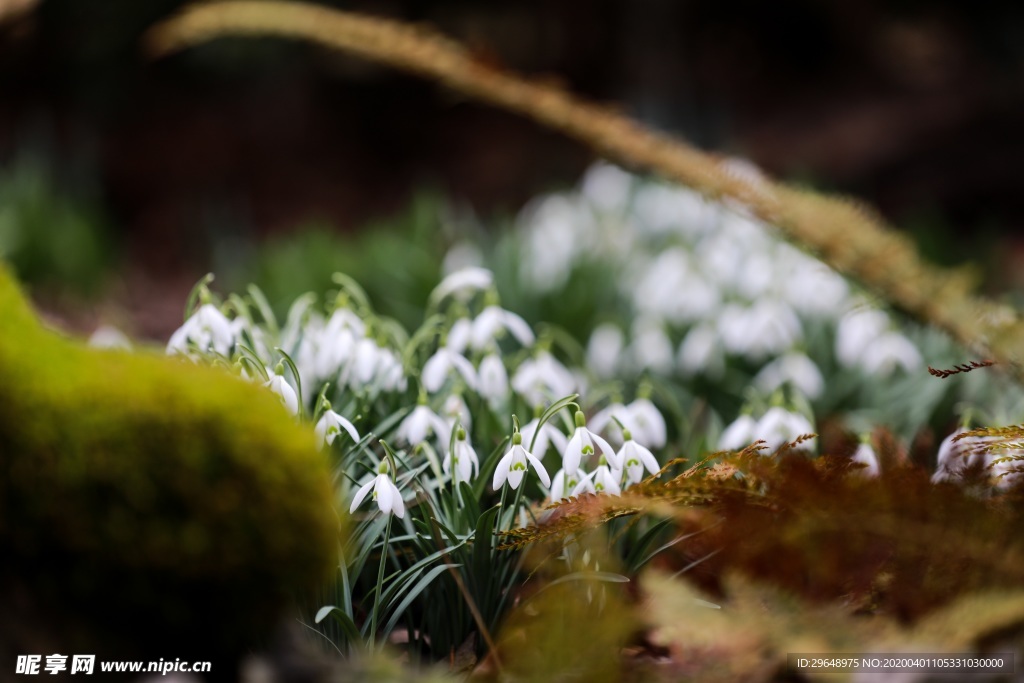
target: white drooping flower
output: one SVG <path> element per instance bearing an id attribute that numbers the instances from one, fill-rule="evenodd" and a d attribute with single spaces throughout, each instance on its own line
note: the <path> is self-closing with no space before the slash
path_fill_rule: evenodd
<path id="1" fill-rule="evenodd" d="M 464 300 L 477 291 L 482 291 L 491 287 L 493 283 L 493 274 L 485 268 L 471 266 L 454 272 L 446 276 L 432 292 L 431 299 L 438 301 L 449 296 L 453 296 Z"/>
<path id="2" fill-rule="evenodd" d="M 493 404 L 498 403 L 507 397 L 509 389 L 509 382 L 504 363 L 499 355 L 495 353 L 489 353 L 480 363 L 478 370 L 478 393 Z"/>
<path id="3" fill-rule="evenodd" d="M 646 318 L 639 318 L 634 322 L 629 352 L 632 367 L 636 371 L 651 370 L 660 375 L 667 375 L 672 371 L 675 360 L 675 350 L 662 325 L 657 321 Z"/>
<path id="4" fill-rule="evenodd" d="M 861 442 L 851 459 L 854 462 L 865 466 L 857 470 L 858 473 L 869 477 L 877 477 L 880 473 L 880 469 L 877 456 L 870 444 Z"/>
<path id="5" fill-rule="evenodd" d="M 462 377 L 468 387 L 475 390 L 477 385 L 477 379 L 476 372 L 472 365 L 465 357 L 445 346 L 441 346 L 423 366 L 422 375 L 422 380 L 424 388 L 433 393 L 441 389 L 448 377 L 453 371 L 457 371 Z"/>
<path id="6" fill-rule="evenodd" d="M 572 495 L 577 496 L 589 488 L 595 493 L 607 493 L 615 495 L 621 495 L 621 488 L 619 483 L 622 473 L 621 469 L 611 469 L 605 457 L 601 456 L 598 467 L 591 473 L 583 477 L 573 490 Z"/>
<path id="7" fill-rule="evenodd" d="M 743 413 L 723 431 L 718 443 L 718 449 L 724 451 L 738 451 L 748 446 L 758 439 L 757 432 L 758 422 L 749 414 Z"/>
<path id="8" fill-rule="evenodd" d="M 534 343 L 535 337 L 528 323 L 519 315 L 495 305 L 489 305 L 472 321 L 471 338 L 471 344 L 474 349 L 479 350 L 486 348 L 496 340 L 501 332 L 508 331 L 522 346 L 529 346 Z"/>
<path id="9" fill-rule="evenodd" d="M 449 427 L 446 421 L 429 408 L 425 403 L 420 403 L 400 424 L 396 432 L 399 439 L 413 446 L 418 445 L 426 441 L 431 434 L 442 440 L 450 435 Z"/>
<path id="10" fill-rule="evenodd" d="M 102 325 L 93 332 L 88 341 L 88 345 L 93 348 L 130 350 L 132 345 L 128 337 L 122 332 L 116 328 L 108 325 Z"/>
<path id="11" fill-rule="evenodd" d="M 764 366 L 754 378 L 753 383 L 757 388 L 765 394 L 771 394 L 777 389 L 787 384 L 793 386 L 809 399 L 815 399 L 822 395 L 825 387 L 824 379 L 816 364 L 803 352 L 791 351 L 775 359 Z"/>
<path id="12" fill-rule="evenodd" d="M 273 376 L 264 385 L 276 394 L 290 414 L 297 415 L 299 410 L 298 398 L 296 392 L 287 381 L 283 375 L 283 367 L 279 364 Z"/>
<path id="13" fill-rule="evenodd" d="M 378 475 L 362 486 L 357 492 L 350 507 L 350 513 L 354 513 L 370 491 L 373 490 L 373 498 L 382 512 L 393 514 L 399 518 L 404 518 L 405 510 L 404 502 L 401 493 L 389 475 L 386 460 L 378 467 Z"/>
<path id="14" fill-rule="evenodd" d="M 625 206 L 632 186 L 633 176 L 616 166 L 602 161 L 591 166 L 585 174 L 581 182 L 581 195 L 602 210 L 608 211 Z"/>
<path id="15" fill-rule="evenodd" d="M 898 332 L 889 331 L 872 340 L 864 349 L 860 359 L 860 366 L 868 373 L 874 375 L 887 376 L 892 374 L 897 368 L 901 368 L 906 372 L 913 372 L 921 368 L 923 361 L 922 357 L 916 346 L 907 338 Z"/>
<path id="16" fill-rule="evenodd" d="M 634 441 L 630 430 L 624 432 L 625 441 L 619 452 L 619 457 L 625 469 L 627 487 L 642 481 L 644 469 L 655 475 L 660 469 L 656 459 L 650 450 Z"/>
<path id="17" fill-rule="evenodd" d="M 529 467 L 532 466 L 537 472 L 539 479 L 545 487 L 551 487 L 551 480 L 543 464 L 522 445 L 522 435 L 519 431 L 512 436 L 512 445 L 496 466 L 492 484 L 493 490 L 498 490 L 507 482 L 513 490 L 519 487 Z"/>
<path id="18" fill-rule="evenodd" d="M 235 339 L 231 323 L 217 307 L 209 303 L 200 306 L 181 327 L 172 334 L 167 347 L 167 354 L 181 353 L 186 355 L 190 350 L 190 343 L 203 352 L 213 351 L 224 356 L 228 355 L 235 343 Z"/>
<path id="19" fill-rule="evenodd" d="M 862 357 L 868 344 L 885 332 L 890 324 L 889 316 L 884 311 L 863 306 L 855 309 L 840 319 L 836 329 L 836 358 L 844 367 L 851 368 L 859 366 Z"/>
<path id="20" fill-rule="evenodd" d="M 565 498 L 571 495 L 578 495 L 584 492 L 595 493 L 595 489 L 587 473 L 580 469 L 573 475 L 566 474 L 564 468 L 558 471 L 552 479 L 552 483 L 549 496 L 550 501 L 556 503 Z M 579 493 L 575 492 L 578 485 L 584 486 Z"/>
<path id="21" fill-rule="evenodd" d="M 452 475 L 453 471 L 458 481 L 469 482 L 479 473 L 479 461 L 476 452 L 468 442 L 464 428 L 459 428 L 456 433 L 456 438 L 453 449 L 447 451 L 441 467 L 446 475 Z"/>
<path id="22" fill-rule="evenodd" d="M 936 470 L 931 480 L 936 483 L 957 478 L 966 470 L 978 467 L 987 467 L 990 461 L 984 449 L 993 439 L 989 437 L 972 436 L 956 439 L 969 430 L 965 427 L 961 427 L 946 437 L 940 445 L 937 456 Z"/>
<path id="23" fill-rule="evenodd" d="M 801 414 L 789 411 L 781 407 L 776 406 L 769 409 L 759 420 L 755 429 L 756 438 L 766 441 L 766 454 L 775 453 L 783 444 L 794 441 L 799 436 L 815 433 L 813 425 Z M 810 439 L 801 443 L 797 448 L 801 450 L 813 450 L 817 439 Z"/>
<path id="24" fill-rule="evenodd" d="M 610 323 L 604 323 L 595 328 L 588 341 L 586 354 L 588 367 L 600 377 L 607 378 L 614 376 L 621 364 L 621 358 L 624 346 L 624 337 L 620 328 Z"/>
<path id="25" fill-rule="evenodd" d="M 511 380 L 511 385 L 516 392 L 527 400 L 530 405 L 541 405 L 573 393 L 576 383 L 571 373 L 547 351 L 541 351 L 535 357 L 524 360 L 515 371 Z"/>
<path id="26" fill-rule="evenodd" d="M 678 366 L 683 375 L 689 377 L 701 374 L 713 379 L 720 377 L 725 370 L 725 360 L 722 343 L 717 331 L 709 323 L 701 323 L 691 329 L 686 335 L 679 348 L 677 359 Z"/>
<path id="27" fill-rule="evenodd" d="M 468 407 L 463 397 L 457 393 L 453 393 L 447 396 L 441 408 L 439 415 L 446 424 L 446 431 L 437 434 L 442 443 L 445 448 L 450 440 L 452 431 L 457 424 L 469 430 L 472 425 L 472 416 Z"/>
<path id="28" fill-rule="evenodd" d="M 343 428 L 351 437 L 354 443 L 358 443 L 361 437 L 352 423 L 346 418 L 332 410 L 330 404 L 326 402 L 324 412 L 315 427 L 315 434 L 321 449 L 325 444 L 329 445 L 333 443 L 336 437 L 340 434 Z"/>
<path id="29" fill-rule="evenodd" d="M 563 469 L 570 474 L 576 473 L 583 459 L 593 455 L 598 452 L 607 458 L 615 469 L 621 470 L 622 464 L 618 455 L 612 448 L 605 439 L 586 428 L 585 414 L 581 411 L 576 411 L 574 418 L 576 427 L 573 435 L 569 441 L 563 455 Z"/>
<path id="30" fill-rule="evenodd" d="M 615 401 L 594 414 L 589 421 L 590 429 L 594 432 L 607 434 L 610 439 L 619 442 L 623 440 L 622 431 L 618 423 L 623 424 L 627 430 L 635 428 L 631 411 L 619 401 Z"/>
<path id="31" fill-rule="evenodd" d="M 626 407 L 628 419 L 625 423 L 641 442 L 655 448 L 660 448 L 666 445 L 667 437 L 667 427 L 663 416 L 651 400 L 641 395 Z"/>
<path id="32" fill-rule="evenodd" d="M 545 422 L 538 434 L 539 415 L 522 427 L 521 432 L 523 436 L 524 442 L 531 451 L 542 456 L 547 453 L 549 446 L 553 445 L 559 454 L 563 454 L 568 444 L 568 438 L 549 421 Z M 536 441 L 533 440 L 536 432 Z"/>

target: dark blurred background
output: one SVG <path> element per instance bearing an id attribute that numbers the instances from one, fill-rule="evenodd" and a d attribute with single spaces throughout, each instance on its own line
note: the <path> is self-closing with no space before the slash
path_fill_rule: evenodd
<path id="1" fill-rule="evenodd" d="M 164 339 L 177 323 L 190 285 L 217 261 L 217 250 L 240 248 L 315 220 L 342 233 L 402 210 L 419 189 L 429 186 L 485 215 L 510 215 L 537 192 L 569 187 L 595 158 L 588 150 L 525 121 L 412 78 L 308 45 L 271 40 L 223 40 L 156 62 L 145 57 L 139 42 L 145 30 L 184 4 L 176 0 L 0 0 L 0 252 L 21 249 L 17 263 L 39 299 L 84 329 L 113 310 L 134 333 Z M 389 2 L 323 2 L 346 9 L 430 24 L 471 46 L 482 58 L 540 78 L 556 79 L 572 91 L 612 104 L 653 126 L 679 134 L 707 150 L 743 156 L 782 178 L 863 198 L 916 238 L 928 256 L 944 264 L 980 258 L 985 286 L 992 291 L 1024 285 L 1024 198 L 1021 165 L 1024 149 L 1024 6 L 1020 2 L 667 0 L 539 0 L 502 4 L 465 0 L 397 0 Z M 77 284 L 70 293 L 45 281 L 53 272 Z M 59 259 L 46 252 L 53 240 L 76 246 Z M 118 272 L 112 285 L 105 269 Z"/>

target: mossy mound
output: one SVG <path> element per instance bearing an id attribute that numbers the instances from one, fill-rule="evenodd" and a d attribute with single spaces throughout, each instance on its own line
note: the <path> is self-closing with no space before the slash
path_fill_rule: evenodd
<path id="1" fill-rule="evenodd" d="M 11 646 L 30 629 L 9 622 L 18 611 L 39 614 L 56 628 L 76 622 L 100 633 L 97 639 L 136 651 L 174 658 L 188 652 L 235 652 L 258 641 L 280 617 L 289 596 L 315 589 L 335 560 L 339 528 L 326 463 L 315 447 L 311 431 L 294 423 L 273 394 L 216 369 L 152 354 L 94 350 L 42 328 L 7 270 L 0 264 L 0 558 L 0 601 L 16 605 L 0 623 L 0 640 Z"/>

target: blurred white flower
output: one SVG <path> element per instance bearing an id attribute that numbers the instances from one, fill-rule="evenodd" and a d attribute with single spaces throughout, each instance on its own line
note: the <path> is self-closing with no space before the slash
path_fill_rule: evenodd
<path id="1" fill-rule="evenodd" d="M 621 364 L 620 360 L 624 346 L 624 337 L 620 328 L 610 323 L 604 323 L 595 328 L 588 341 L 586 354 L 587 360 L 587 366 L 602 378 L 608 378 L 614 376 Z"/>
<path id="2" fill-rule="evenodd" d="M 852 457 L 852 462 L 864 465 L 864 468 L 859 469 L 857 473 L 870 477 L 876 477 L 880 475 L 880 470 L 878 460 L 873 448 L 867 443 L 861 443 Z"/>
<path id="3" fill-rule="evenodd" d="M 492 483 L 493 489 L 497 491 L 507 482 L 513 490 L 519 487 L 529 466 L 533 467 L 536 471 L 540 480 L 545 487 L 551 487 L 551 480 L 546 470 L 541 462 L 523 447 L 521 432 L 516 432 L 513 436 L 511 449 L 502 457 L 496 467 Z"/>
<path id="4" fill-rule="evenodd" d="M 755 428 L 756 438 L 764 440 L 767 447 L 766 454 L 775 453 L 783 444 L 794 441 L 799 436 L 815 433 L 813 425 L 801 414 L 776 406 L 769 409 L 758 422 Z M 800 443 L 797 449 L 802 450 L 813 450 L 816 443 L 816 437 Z"/>
<path id="5" fill-rule="evenodd" d="M 662 325 L 649 319 L 638 319 L 633 325 L 633 338 L 629 350 L 633 368 L 638 371 L 648 369 L 662 375 L 670 374 L 674 366 L 674 348 Z"/>
<path id="6" fill-rule="evenodd" d="M 592 472 L 584 476 L 580 482 L 573 488 L 572 496 L 578 496 L 586 490 L 591 490 L 595 493 L 607 493 L 615 495 L 621 495 L 621 488 L 619 483 L 622 475 L 621 469 L 610 469 L 606 458 L 601 456 L 598 467 Z"/>
<path id="7" fill-rule="evenodd" d="M 892 374 L 897 368 L 901 368 L 906 372 L 913 372 L 921 368 L 923 361 L 920 353 L 914 344 L 902 334 L 891 330 L 872 340 L 863 350 L 859 364 L 868 373 L 874 375 L 887 376 Z"/>
<path id="8" fill-rule="evenodd" d="M 626 406 L 629 419 L 624 423 L 641 442 L 655 448 L 660 448 L 665 446 L 667 438 L 667 428 L 664 418 L 653 402 L 646 398 L 641 396 Z"/>
<path id="9" fill-rule="evenodd" d="M 590 167 L 586 172 L 581 182 L 581 195 L 601 210 L 608 211 L 624 208 L 627 202 L 634 177 L 617 166 L 602 162 L 598 162 Z"/>
<path id="10" fill-rule="evenodd" d="M 477 386 L 476 372 L 472 365 L 465 357 L 445 346 L 441 346 L 427 361 L 423 366 L 421 378 L 425 389 L 432 393 L 439 391 L 451 373 L 456 370 L 462 377 L 469 388 L 475 390 Z"/>
<path id="11" fill-rule="evenodd" d="M 382 462 L 375 477 L 361 487 L 357 492 L 350 507 L 350 513 L 354 513 L 370 491 L 373 490 L 373 498 L 382 512 L 393 514 L 400 519 L 404 518 L 405 510 L 402 494 L 388 474 L 386 462 Z"/>
<path id="12" fill-rule="evenodd" d="M 431 299 L 438 301 L 449 296 L 454 296 L 461 299 L 466 299 L 475 292 L 485 290 L 491 287 L 493 283 L 493 274 L 485 268 L 471 266 L 454 272 L 446 276 L 432 292 Z"/>
<path id="13" fill-rule="evenodd" d="M 212 304 L 207 303 L 200 306 L 181 327 L 172 334 L 167 347 L 167 354 L 181 353 L 186 355 L 190 350 L 189 343 L 193 344 L 202 352 L 212 351 L 227 356 L 236 342 L 231 323 L 221 311 Z"/>
<path id="14" fill-rule="evenodd" d="M 841 318 L 836 329 L 836 357 L 841 364 L 848 368 L 856 367 L 870 342 L 880 336 L 890 325 L 889 316 L 881 310 L 866 307 L 862 305 Z"/>
<path id="15" fill-rule="evenodd" d="M 492 352 L 483 358 L 478 369 L 478 393 L 493 404 L 502 401 L 507 397 L 509 389 L 509 380 L 503 361 L 498 354 Z"/>
<path id="16" fill-rule="evenodd" d="M 521 428 L 524 442 L 531 451 L 542 457 L 547 453 L 549 446 L 553 445 L 559 454 L 563 454 L 568 444 L 568 438 L 549 421 L 544 424 L 536 435 L 536 439 L 534 443 L 534 436 L 539 424 L 539 415 Z"/>
<path id="17" fill-rule="evenodd" d="M 576 383 L 571 373 L 547 351 L 541 351 L 534 356 L 523 361 L 513 375 L 511 382 L 513 389 L 531 405 L 541 405 L 573 393 Z"/>
<path id="18" fill-rule="evenodd" d="M 936 470 L 931 480 L 936 483 L 957 478 L 966 470 L 977 467 L 986 467 L 989 463 L 989 457 L 982 449 L 993 440 L 989 437 L 982 437 L 972 436 L 956 440 L 960 435 L 970 430 L 965 427 L 961 427 L 946 437 L 940 445 L 937 456 Z"/>
<path id="19" fill-rule="evenodd" d="M 464 427 L 468 429 L 472 427 L 472 416 L 466 403 L 461 394 L 454 393 L 447 396 L 442 406 L 440 417 L 445 421 L 447 428 L 443 434 L 438 435 L 446 445 L 451 435 L 451 430 L 456 424 L 460 424 Z"/>
<path id="20" fill-rule="evenodd" d="M 529 346 L 533 344 L 535 337 L 527 322 L 520 316 L 498 306 L 488 306 L 473 320 L 471 334 L 471 343 L 474 349 L 481 350 L 489 346 L 497 337 L 500 332 L 507 330 L 522 346 Z"/>
<path id="21" fill-rule="evenodd" d="M 397 435 L 399 439 L 413 446 L 424 443 L 431 434 L 442 440 L 450 434 L 449 425 L 426 405 L 421 403 L 402 421 L 397 429 Z"/>
<path id="22" fill-rule="evenodd" d="M 88 345 L 94 348 L 119 349 L 130 350 L 132 345 L 128 337 L 122 332 L 116 328 L 108 325 L 101 325 L 93 332 L 88 341 Z"/>
<path id="23" fill-rule="evenodd" d="M 703 323 L 692 328 L 687 334 L 680 346 L 677 360 L 679 368 L 683 375 L 688 377 L 701 374 L 713 379 L 720 377 L 725 367 L 724 349 L 719 335 L 713 327 L 707 323 Z"/>
<path id="24" fill-rule="evenodd" d="M 792 351 L 777 358 L 765 365 L 753 379 L 754 385 L 765 394 L 770 394 L 785 384 L 789 384 L 797 389 L 805 396 L 810 399 L 815 399 L 821 396 L 824 389 L 824 380 L 820 371 L 817 366 L 806 354 L 796 351 Z"/>
<path id="25" fill-rule="evenodd" d="M 743 413 L 723 431 L 718 443 L 718 449 L 724 451 L 738 451 L 748 446 L 759 438 L 757 434 L 758 422 L 750 414 Z"/>

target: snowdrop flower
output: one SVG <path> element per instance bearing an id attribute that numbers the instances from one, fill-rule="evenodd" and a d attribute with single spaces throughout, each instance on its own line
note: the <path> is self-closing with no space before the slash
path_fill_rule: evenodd
<path id="1" fill-rule="evenodd" d="M 853 462 L 866 466 L 857 470 L 859 474 L 869 477 L 875 477 L 879 476 L 880 470 L 877 456 L 869 443 L 861 443 L 852 457 Z"/>
<path id="2" fill-rule="evenodd" d="M 373 492 L 373 498 L 382 512 L 394 514 L 400 519 L 404 518 L 405 508 L 402 495 L 388 473 L 388 466 L 386 461 L 382 461 L 378 469 L 378 475 L 362 486 L 357 492 L 350 507 L 350 513 L 354 513 L 372 488 Z"/>
<path id="3" fill-rule="evenodd" d="M 539 415 L 521 428 L 524 441 L 527 445 L 533 444 L 532 451 L 543 456 L 552 444 L 559 453 L 563 453 L 568 445 L 568 438 L 549 421 L 544 424 L 537 433 L 539 422 Z M 536 440 L 533 439 L 536 432 Z"/>
<path id="4" fill-rule="evenodd" d="M 593 415 L 589 422 L 592 432 L 607 433 L 612 440 L 623 441 L 622 431 L 619 425 L 620 421 L 628 429 L 635 428 L 630 410 L 620 402 L 615 401 Z"/>
<path id="5" fill-rule="evenodd" d="M 660 469 L 657 461 L 650 450 L 634 441 L 630 430 L 625 430 L 624 435 L 625 441 L 618 454 L 620 460 L 624 466 L 626 474 L 626 487 L 638 483 L 643 479 L 643 472 L 645 468 L 652 474 L 656 474 Z"/>
<path id="6" fill-rule="evenodd" d="M 784 301 L 773 299 L 762 299 L 755 302 L 748 312 L 745 320 L 744 341 L 741 345 L 744 353 L 749 359 L 757 359 L 778 354 L 787 350 L 803 337 L 802 326 L 794 311 Z"/>
<path id="7" fill-rule="evenodd" d="M 472 427 L 472 417 L 468 407 L 465 401 L 461 395 L 457 393 L 453 393 L 446 398 L 443 404 L 439 415 L 446 424 L 446 429 L 443 433 L 439 433 L 438 437 L 445 445 L 450 441 L 451 431 L 458 424 L 468 429 Z"/>
<path id="8" fill-rule="evenodd" d="M 859 308 L 849 313 L 839 321 L 836 331 L 836 357 L 843 366 L 850 368 L 857 366 L 867 347 L 871 341 L 878 337 L 888 328 L 890 323 L 888 315 L 881 310 L 869 308 Z"/>
<path id="9" fill-rule="evenodd" d="M 475 475 L 479 473 L 479 462 L 477 454 L 467 440 L 465 430 L 460 427 L 457 431 L 453 450 L 447 450 L 442 466 L 445 475 L 449 475 L 454 471 L 457 481 L 470 482 Z"/>
<path id="10" fill-rule="evenodd" d="M 618 455 L 611 447 L 606 440 L 586 428 L 585 414 L 581 411 L 577 410 L 574 416 L 576 428 L 563 454 L 563 469 L 573 475 L 578 469 L 583 458 L 595 454 L 595 445 L 599 452 L 618 470 L 622 470 L 622 462 Z"/>
<path id="11" fill-rule="evenodd" d="M 488 269 L 472 266 L 454 272 L 446 276 L 432 292 L 431 297 L 435 302 L 452 295 L 464 299 L 476 292 L 488 289 L 493 283 L 493 275 Z"/>
<path id="12" fill-rule="evenodd" d="M 177 330 L 173 333 L 168 343 L 167 354 L 181 353 L 188 354 L 190 342 L 204 352 L 211 350 L 226 356 L 234 345 L 235 341 L 231 323 L 217 307 L 207 302 L 198 308 L 188 320 Z"/>
<path id="13" fill-rule="evenodd" d="M 583 254 L 579 242 L 593 235 L 596 230 L 591 212 L 582 210 L 572 201 L 562 195 L 549 195 L 529 203 L 520 214 L 521 231 L 526 237 L 526 257 L 520 260 L 520 276 L 525 285 L 537 292 L 547 292 L 564 285 L 577 258 Z"/>
<path id="14" fill-rule="evenodd" d="M 402 422 L 396 431 L 398 438 L 413 446 L 420 444 L 427 440 L 428 436 L 432 433 L 440 439 L 450 434 L 449 428 L 446 422 L 425 404 L 425 399 L 421 397 L 421 402 Z"/>
<path id="15" fill-rule="evenodd" d="M 521 432 L 515 432 L 512 437 L 512 445 L 510 449 L 502 458 L 496 467 L 492 483 L 493 490 L 498 490 L 507 482 L 513 490 L 518 488 L 521 483 L 529 465 L 534 467 L 542 483 L 546 488 L 551 486 L 550 478 L 542 463 L 522 446 L 522 436 Z"/>
<path id="16" fill-rule="evenodd" d="M 131 350 L 132 346 L 130 340 L 125 334 L 116 328 L 108 325 L 102 325 L 93 332 L 88 341 L 88 345 L 94 348 Z"/>
<path id="17" fill-rule="evenodd" d="M 528 323 L 520 316 L 495 305 L 489 305 L 473 320 L 471 334 L 471 344 L 474 349 L 481 350 L 490 345 L 498 336 L 501 331 L 508 331 L 522 346 L 529 346 L 534 343 L 535 337 Z"/>
<path id="18" fill-rule="evenodd" d="M 511 382 L 512 388 L 532 405 L 540 405 L 551 399 L 556 399 L 572 393 L 576 383 L 571 373 L 547 351 L 541 351 L 537 355 L 522 362 L 513 375 Z"/>
<path id="19" fill-rule="evenodd" d="M 664 418 L 652 401 L 644 396 L 640 396 L 626 407 L 632 431 L 640 438 L 642 442 L 656 448 L 662 448 L 667 442 L 667 428 Z"/>
<path id="20" fill-rule="evenodd" d="M 989 464 L 989 456 L 980 449 L 992 441 L 991 437 L 968 437 L 958 440 L 956 438 L 969 430 L 965 427 L 961 427 L 945 438 L 940 445 L 937 457 L 936 469 L 931 482 L 936 483 L 949 480 L 959 476 L 965 470 Z"/>
<path id="21" fill-rule="evenodd" d="M 707 323 L 703 323 L 692 328 L 683 340 L 679 349 L 677 359 L 678 366 L 683 375 L 689 377 L 699 374 L 703 374 L 713 379 L 721 376 L 725 368 L 725 360 L 722 343 L 718 334 L 714 327 Z"/>
<path id="22" fill-rule="evenodd" d="M 863 350 L 860 360 L 860 366 L 869 374 L 885 376 L 891 375 L 900 366 L 907 372 L 914 372 L 922 366 L 923 361 L 920 353 L 911 341 L 898 332 L 891 331 L 885 333 L 871 341 Z"/>
<path id="23" fill-rule="evenodd" d="M 552 483 L 549 496 L 550 501 L 556 503 L 570 495 L 578 495 L 584 492 L 594 493 L 596 492 L 589 476 L 580 468 L 574 475 L 566 474 L 564 468 L 558 471 L 552 479 Z M 582 487 L 578 493 L 576 491 L 577 487 Z"/>
<path id="24" fill-rule="evenodd" d="M 358 443 L 361 438 L 354 426 L 349 420 L 332 410 L 330 403 L 325 401 L 324 404 L 325 410 L 315 427 L 315 434 L 321 448 L 326 444 L 330 445 L 341 432 L 343 428 L 351 437 L 354 443 Z"/>
<path id="25" fill-rule="evenodd" d="M 433 393 L 439 390 L 453 370 L 457 371 L 471 389 L 475 389 L 477 385 L 477 379 L 475 370 L 470 362 L 464 357 L 445 346 L 441 346 L 423 366 L 422 377 L 424 388 Z"/>
<path id="26" fill-rule="evenodd" d="M 658 374 L 665 375 L 670 373 L 673 368 L 675 352 L 673 346 L 661 324 L 650 319 L 638 319 L 634 325 L 633 332 L 633 339 L 630 345 L 630 353 L 634 369 L 639 370 L 649 369 Z"/>
<path id="27" fill-rule="evenodd" d="M 750 415 L 745 413 L 740 416 L 723 431 L 718 443 L 718 449 L 725 451 L 739 451 L 757 440 L 757 432 L 758 422 Z"/>
<path id="28" fill-rule="evenodd" d="M 621 495 L 621 488 L 618 482 L 621 478 L 621 469 L 610 469 L 606 458 L 601 455 L 598 468 L 584 478 L 573 490 L 573 495 L 576 496 L 583 492 L 585 486 L 589 485 L 592 489 L 594 493 L 609 493 L 615 495 Z"/>
<path id="29" fill-rule="evenodd" d="M 599 377 L 606 378 L 613 377 L 619 366 L 624 344 L 623 332 L 616 325 L 605 323 L 598 326 L 592 333 L 588 342 L 586 353 L 588 367 L 594 371 Z"/>
<path id="30" fill-rule="evenodd" d="M 455 353 L 462 355 L 468 347 L 472 336 L 472 330 L 473 326 L 472 321 L 468 318 L 460 318 L 454 322 L 447 334 L 447 343 L 444 345 Z"/>
<path id="31" fill-rule="evenodd" d="M 501 401 L 508 395 L 509 385 L 508 375 L 502 360 L 496 353 L 489 353 L 481 362 L 478 371 L 478 393 L 493 404 Z"/>
<path id="32" fill-rule="evenodd" d="M 633 176 L 616 166 L 604 162 L 600 162 L 591 166 L 586 172 L 581 182 L 581 194 L 598 208 L 607 211 L 624 206 L 627 201 L 632 184 Z"/>
<path id="33" fill-rule="evenodd" d="M 810 399 L 817 399 L 824 390 L 824 380 L 818 368 L 810 358 L 802 352 L 792 351 L 781 356 L 770 362 L 762 368 L 754 378 L 753 382 L 756 387 L 766 394 L 770 394 L 780 387 L 787 383 L 799 390 L 803 395 Z"/>
<path id="34" fill-rule="evenodd" d="M 802 435 L 814 433 L 814 427 L 804 416 L 798 413 L 788 411 L 781 407 L 777 406 L 769 409 L 758 422 L 756 428 L 757 437 L 766 441 L 768 454 L 776 451 L 784 444 L 792 441 Z M 813 450 L 816 439 L 811 439 L 799 444 L 800 449 Z"/>
<path id="35" fill-rule="evenodd" d="M 298 399 L 295 391 L 283 376 L 283 364 L 279 363 L 275 370 L 275 374 L 264 385 L 276 394 L 290 414 L 297 415 L 299 410 Z"/>

